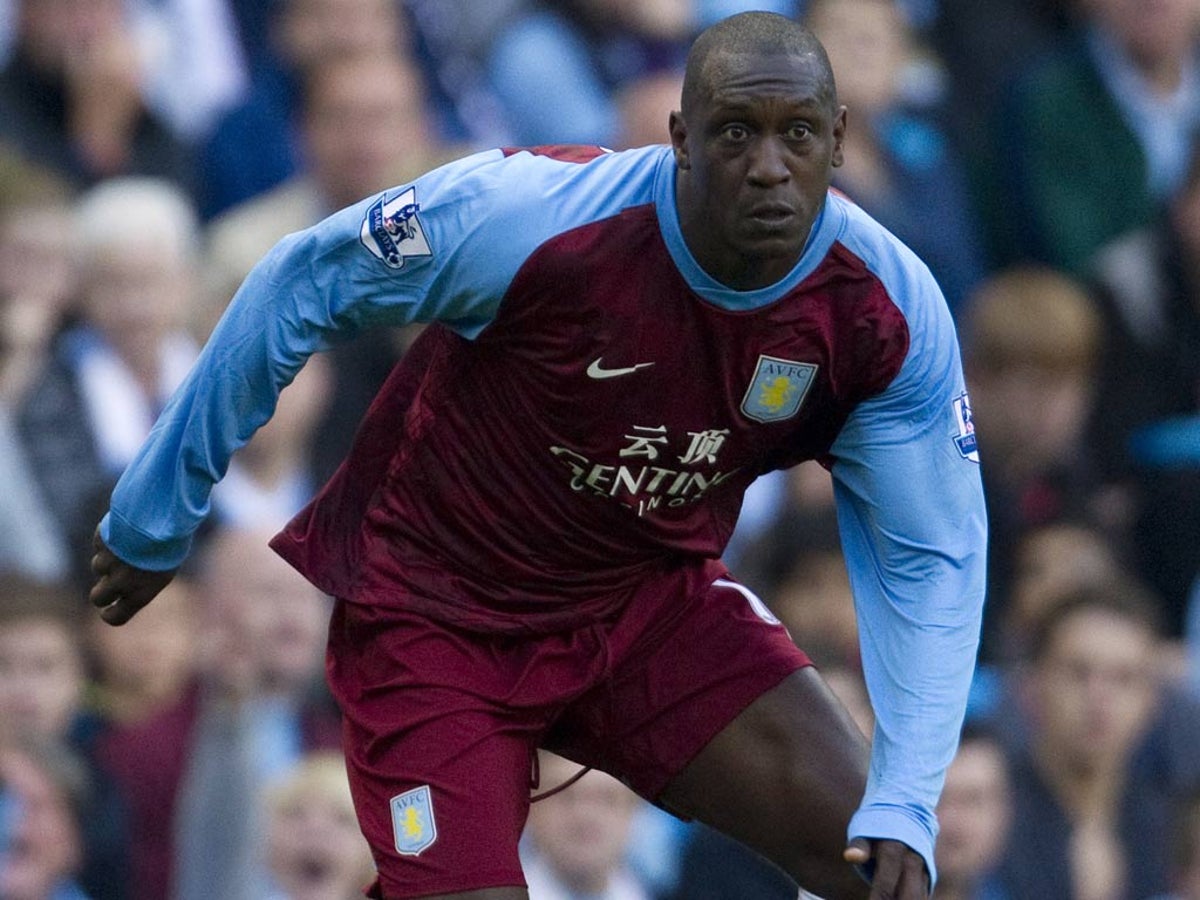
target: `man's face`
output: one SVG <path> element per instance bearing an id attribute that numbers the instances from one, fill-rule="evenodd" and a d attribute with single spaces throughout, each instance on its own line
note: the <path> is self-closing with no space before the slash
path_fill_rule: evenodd
<path id="1" fill-rule="evenodd" d="M 944 789 L 936 812 L 941 826 L 936 851 L 937 864 L 943 879 L 966 884 L 994 867 L 1002 854 L 1011 812 L 1007 769 L 1002 749 L 990 740 L 970 740 L 963 743 L 947 771 Z"/>
<path id="2" fill-rule="evenodd" d="M 1122 764 L 1146 728 L 1157 699 L 1157 686 L 1152 669 L 1156 651 L 1154 637 L 1143 627 L 1104 610 L 1083 609 L 1073 613 L 1059 624 L 1053 639 L 1032 673 L 1040 753 L 1079 770 L 1094 771 Z"/>
<path id="3" fill-rule="evenodd" d="M 80 704 L 83 685 L 83 671 L 80 653 L 63 624 L 47 619 L 28 619 L 8 623 L 0 632 L 0 738 L 10 733 L 28 733 L 59 736 L 65 732 Z"/>
<path id="4" fill-rule="evenodd" d="M 724 55 L 710 63 L 710 75 L 685 119 L 679 112 L 671 116 L 671 136 L 679 165 L 678 200 L 681 225 L 690 250 L 709 274 L 731 287 L 747 290 L 778 282 L 795 264 L 826 196 L 833 167 L 841 164 L 846 117 L 844 108 L 835 108 L 830 87 L 817 60 L 811 56 L 779 55 L 762 56 Z"/>
<path id="5" fill-rule="evenodd" d="M 312 78 L 305 124 L 306 150 L 315 176 L 330 203 L 345 205 L 405 180 L 404 171 L 428 157 L 432 142 L 425 125 L 423 92 L 416 71 L 392 55 L 381 54 L 352 61 L 337 61 L 324 64 Z"/>
<path id="6" fill-rule="evenodd" d="M 370 880 L 372 865 L 369 846 L 363 841 L 347 787 L 344 794 L 332 792 L 325 784 L 308 785 L 295 797 L 281 803 L 272 811 L 268 837 L 268 858 L 272 873 L 294 900 L 356 896 L 361 885 Z"/>

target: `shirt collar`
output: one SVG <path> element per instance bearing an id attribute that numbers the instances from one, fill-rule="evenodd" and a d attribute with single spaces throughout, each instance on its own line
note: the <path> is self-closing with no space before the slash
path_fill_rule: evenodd
<path id="1" fill-rule="evenodd" d="M 676 166 L 673 152 L 667 151 L 660 159 L 655 177 L 654 196 L 660 230 L 675 265 L 691 289 L 708 301 L 727 309 L 740 310 L 754 309 L 770 304 L 791 291 L 816 270 L 833 244 L 844 223 L 845 212 L 827 197 L 809 235 L 799 260 L 789 273 L 776 283 L 755 290 L 740 291 L 721 284 L 704 270 L 695 259 L 685 242 L 678 216 L 676 189 Z"/>

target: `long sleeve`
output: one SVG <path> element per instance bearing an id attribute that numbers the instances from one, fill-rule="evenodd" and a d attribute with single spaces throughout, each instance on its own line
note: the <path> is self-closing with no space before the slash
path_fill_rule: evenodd
<path id="1" fill-rule="evenodd" d="M 101 537 L 123 560 L 146 569 L 176 568 L 189 552 L 193 534 L 209 512 L 211 487 L 225 475 L 232 454 L 273 414 L 279 394 L 312 354 L 367 327 L 439 320 L 471 336 L 488 321 L 504 289 L 486 278 L 465 286 L 454 273 L 463 255 L 477 259 L 488 252 L 464 221 L 478 221 L 488 193 L 488 180 L 463 189 L 470 200 L 461 202 L 453 188 L 456 178 L 485 169 L 489 155 L 482 154 L 437 170 L 410 186 L 368 199 L 282 241 L 251 271 L 211 336 L 192 371 L 169 402 L 140 451 L 115 488 L 109 512 L 101 523 Z M 501 258 L 487 272 L 510 273 L 513 266 Z"/>
<path id="2" fill-rule="evenodd" d="M 937 828 L 934 812 L 947 768 L 957 744 L 976 658 L 984 595 L 986 548 L 986 518 L 973 429 L 953 327 L 943 302 L 915 305 L 917 321 L 910 319 L 911 345 L 901 372 L 884 393 L 858 407 L 835 444 L 833 473 L 840 528 L 858 616 L 863 666 L 876 717 L 866 795 L 849 828 L 850 837 L 897 839 L 921 853 L 935 878 L 933 851 Z"/>

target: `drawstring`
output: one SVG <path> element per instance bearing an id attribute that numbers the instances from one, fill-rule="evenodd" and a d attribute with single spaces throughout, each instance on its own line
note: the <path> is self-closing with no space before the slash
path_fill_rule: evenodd
<path id="1" fill-rule="evenodd" d="M 530 802 L 534 803 L 552 796 L 570 787 L 591 770 L 591 766 L 585 766 L 561 784 L 548 790 L 531 796 Z M 535 772 L 537 771 L 536 755 L 534 764 Z M 535 787 L 536 785 L 538 776 L 535 774 Z"/>
<path id="2" fill-rule="evenodd" d="M 612 655 L 608 640 L 599 627 L 593 627 L 592 631 L 598 636 L 599 649 L 602 657 L 601 676 L 606 682 L 610 700 L 614 693 L 611 678 Z M 592 769 L 591 765 L 583 767 L 561 784 L 543 792 L 531 795 L 530 802 L 534 803 L 545 799 L 561 792 L 573 785 Z M 540 783 L 540 768 L 538 762 L 537 751 L 533 755 L 531 788 L 536 789 Z"/>

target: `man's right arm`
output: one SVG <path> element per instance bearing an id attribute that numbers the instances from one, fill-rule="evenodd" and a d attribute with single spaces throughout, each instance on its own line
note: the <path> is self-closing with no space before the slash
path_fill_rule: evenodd
<path id="1" fill-rule="evenodd" d="M 279 394 L 312 354 L 366 327 L 439 320 L 470 336 L 490 320 L 500 295 L 485 277 L 465 289 L 445 290 L 446 269 L 459 265 L 462 255 L 473 255 L 473 233 L 458 223 L 468 219 L 463 206 L 470 206 L 476 223 L 482 216 L 489 182 L 486 174 L 464 189 L 472 199 L 459 199 L 460 179 L 471 179 L 499 156 L 481 154 L 435 171 L 409 187 L 393 190 L 341 211 L 313 227 L 282 239 L 250 273 L 212 334 L 190 374 L 167 405 L 145 443 L 116 486 L 109 511 L 100 524 L 98 538 L 123 563 L 143 571 L 162 572 L 177 568 L 188 554 L 194 532 L 208 513 L 211 487 L 224 476 L 231 457 L 273 413 Z"/>

